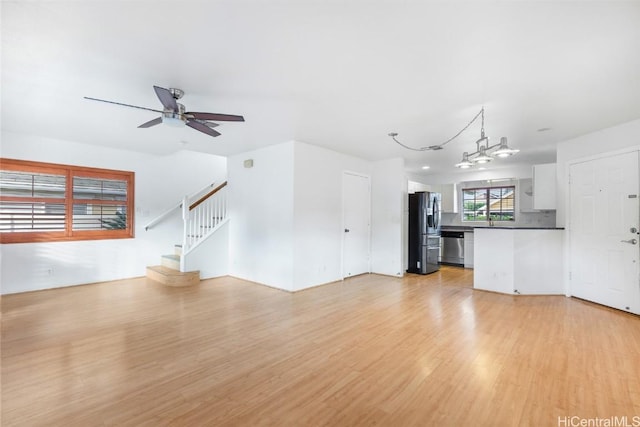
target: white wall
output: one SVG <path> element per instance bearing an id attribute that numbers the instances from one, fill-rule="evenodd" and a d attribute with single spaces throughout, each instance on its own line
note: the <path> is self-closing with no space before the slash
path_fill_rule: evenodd
<path id="1" fill-rule="evenodd" d="M 406 233 L 404 221 L 404 214 L 407 197 L 407 183 L 404 171 L 404 160 L 400 158 L 392 159 L 374 162 L 372 168 L 372 271 L 377 273 L 402 277 L 406 265 L 404 258 L 406 242 Z"/>
<path id="2" fill-rule="evenodd" d="M 374 163 L 311 145 L 292 141 L 226 158 L 181 150 L 166 157 L 31 136 L 3 133 L 2 157 L 132 171 L 136 173 L 135 239 L 2 245 L 2 293 L 10 293 L 142 276 L 146 266 L 158 264 L 161 255 L 172 251 L 181 238 L 181 224 L 177 210 L 174 223 L 161 224 L 146 233 L 143 226 L 183 197 L 214 181 L 222 182 L 228 173 L 229 207 L 230 221 L 211 251 L 216 252 L 228 245 L 228 256 L 209 256 L 209 250 L 198 255 L 217 263 L 202 271 L 204 278 L 227 274 L 279 288 L 292 291 L 342 279 L 342 175 L 345 170 L 372 176 L 372 272 L 395 275 L 403 271 L 403 204 L 406 198 L 406 182 L 401 158 Z M 254 167 L 245 169 L 242 162 L 253 158 Z"/>
<path id="3" fill-rule="evenodd" d="M 229 227 L 229 274 L 247 280 L 286 290 L 293 290 L 293 212 L 294 142 L 287 142 L 233 156 L 228 158 L 228 197 L 230 222 Z M 253 159 L 253 168 L 245 168 L 243 162 L 248 159 Z"/>
<path id="4" fill-rule="evenodd" d="M 372 270 L 379 273 L 395 275 L 402 272 L 402 202 L 406 195 L 406 185 L 401 158 L 374 163 L 308 144 L 293 141 L 229 157 L 230 261 L 230 275 L 290 291 L 295 291 L 342 279 L 342 175 L 346 170 L 372 176 Z M 245 169 L 242 162 L 247 159 L 254 159 L 254 168 Z"/>
<path id="5" fill-rule="evenodd" d="M 164 156 L 155 156 L 131 151 L 114 149 L 2 131 L 2 157 L 27 160 L 131 171 L 135 171 L 135 239 L 12 244 L 2 244 L 0 279 L 3 293 L 11 293 L 143 276 L 146 266 L 159 264 L 161 254 L 172 253 L 174 243 L 180 243 L 182 232 L 178 213 L 175 217 L 176 222 L 162 224 L 149 231 L 144 231 L 144 225 L 172 205 L 177 204 L 184 195 L 192 193 L 214 181 L 221 182 L 226 178 L 226 158 L 187 151 L 180 151 Z"/>
<path id="6" fill-rule="evenodd" d="M 604 153 L 633 148 L 640 148 L 640 119 L 608 128 L 559 143 L 557 147 L 557 199 L 556 222 L 559 227 L 564 227 L 567 221 L 566 217 L 569 203 L 568 196 L 568 162 Z"/>
<path id="7" fill-rule="evenodd" d="M 342 241 L 343 237 L 342 220 L 342 180 L 344 171 L 355 172 L 370 176 L 370 163 L 364 160 L 301 142 L 295 142 L 294 191 L 294 281 L 292 290 L 298 290 L 342 279 Z"/>

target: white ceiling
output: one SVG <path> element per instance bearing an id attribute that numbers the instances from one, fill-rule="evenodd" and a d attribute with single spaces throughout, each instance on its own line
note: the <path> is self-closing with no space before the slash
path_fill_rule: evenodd
<path id="1" fill-rule="evenodd" d="M 480 128 L 478 121 L 442 151 L 413 152 L 396 145 L 386 134 L 395 130 L 404 144 L 419 147 L 441 143 L 462 129 L 484 104 L 486 111 L 485 131 L 496 143 L 501 135 L 509 137 L 509 144 L 522 150 L 517 157 L 493 162 L 492 168 L 554 161 L 556 142 L 640 117 L 640 1 L 577 1 L 331 1 L 296 0 L 173 1 L 2 1 L 2 130 L 163 154 L 185 148 L 224 156 L 293 139 L 372 160 L 403 156 L 410 171 L 430 164 L 429 173 L 452 172 L 463 151 L 474 151 Z M 246 123 L 220 123 L 221 136 L 215 139 L 188 128 L 156 127 L 138 130 L 137 125 L 157 117 L 156 113 L 84 100 L 88 96 L 153 108 L 161 106 L 151 86 L 182 88 L 186 93 L 182 101 L 189 110 L 245 115 Z"/>

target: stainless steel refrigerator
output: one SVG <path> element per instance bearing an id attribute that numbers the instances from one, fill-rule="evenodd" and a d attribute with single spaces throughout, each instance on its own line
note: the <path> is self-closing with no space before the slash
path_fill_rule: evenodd
<path id="1" fill-rule="evenodd" d="M 428 274 L 439 270 L 440 241 L 441 201 L 441 194 L 432 192 L 417 192 L 409 195 L 408 206 L 409 210 L 408 221 L 408 266 L 407 273 Z"/>

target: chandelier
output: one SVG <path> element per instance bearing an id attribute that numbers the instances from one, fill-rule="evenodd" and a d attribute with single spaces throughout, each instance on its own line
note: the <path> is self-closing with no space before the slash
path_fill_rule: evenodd
<path id="1" fill-rule="evenodd" d="M 484 125 L 484 108 L 483 106 L 470 122 L 455 135 L 444 142 L 440 144 L 427 146 L 419 148 L 410 147 L 397 140 L 398 133 L 393 132 L 388 134 L 395 142 L 403 147 L 414 151 L 441 150 L 448 143 L 455 139 L 481 116 L 481 129 L 480 138 L 475 142 L 477 150 L 471 153 L 467 152 L 463 153 L 461 162 L 456 164 L 455 166 L 462 169 L 466 169 L 478 164 L 483 164 L 492 161 L 494 157 L 505 158 L 517 153 L 519 149 L 513 149 L 508 146 L 506 137 L 501 137 L 499 143 L 490 146 L 489 139 L 485 134 Z"/>

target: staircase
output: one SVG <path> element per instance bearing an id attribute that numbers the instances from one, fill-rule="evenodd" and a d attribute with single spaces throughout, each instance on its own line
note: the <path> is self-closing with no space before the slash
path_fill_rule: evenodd
<path id="1" fill-rule="evenodd" d="M 161 265 L 147 267 L 146 274 L 147 278 L 163 284 L 169 286 L 175 287 L 190 286 L 200 283 L 200 276 L 199 271 L 181 272 L 180 269 L 180 261 L 182 250 L 182 245 L 175 245 L 174 254 L 164 255 L 161 258 Z"/>
<path id="2" fill-rule="evenodd" d="M 228 221 L 227 215 L 226 192 L 222 191 L 227 185 L 226 181 L 200 197 L 186 196 L 180 204 L 164 213 L 149 223 L 144 230 L 148 230 L 165 219 L 176 209 L 182 209 L 183 231 L 182 244 L 174 246 L 174 254 L 161 255 L 161 265 L 147 267 L 146 276 L 150 279 L 169 286 L 177 287 L 194 285 L 200 283 L 200 271 L 186 271 L 186 259 L 189 255 L 193 251 Z M 208 186 L 204 191 L 208 190 Z"/>

